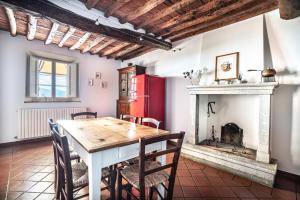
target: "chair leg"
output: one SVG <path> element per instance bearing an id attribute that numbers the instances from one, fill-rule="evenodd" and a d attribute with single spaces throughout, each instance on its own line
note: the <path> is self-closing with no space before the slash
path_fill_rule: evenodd
<path id="1" fill-rule="evenodd" d="M 132 186 L 130 185 L 128 185 L 128 191 L 131 193 L 132 193 Z M 131 200 L 131 194 L 130 195 L 127 191 L 127 197 L 126 198 L 127 200 Z"/>
<path id="2" fill-rule="evenodd" d="M 122 200 L 122 175 L 120 174 L 120 170 L 117 170 L 117 198 L 118 200 Z"/>
<path id="3" fill-rule="evenodd" d="M 115 200 L 116 196 L 115 185 L 116 187 L 116 174 L 117 176 L 116 172 L 116 168 L 114 167 L 112 167 L 111 176 L 109 177 L 110 191 L 110 195 L 112 200 Z"/>
<path id="4" fill-rule="evenodd" d="M 61 175 L 59 174 L 59 170 L 56 170 L 55 175 L 55 197 L 56 199 L 60 199 L 61 193 L 61 187 L 62 187 L 60 179 L 61 179 Z"/>
<path id="5" fill-rule="evenodd" d="M 154 189 L 155 188 L 151 187 L 149 193 L 149 200 L 152 200 L 153 198 Z"/>

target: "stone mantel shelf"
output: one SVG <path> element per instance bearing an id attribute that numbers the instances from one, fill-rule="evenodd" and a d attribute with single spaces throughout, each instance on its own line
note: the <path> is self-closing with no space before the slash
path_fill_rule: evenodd
<path id="1" fill-rule="evenodd" d="M 190 95 L 203 94 L 236 94 L 263 95 L 272 95 L 274 91 L 274 90 L 279 84 L 276 82 L 272 82 L 270 83 L 254 83 L 240 84 L 220 85 L 207 85 L 209 86 L 195 85 L 187 86 Z"/>

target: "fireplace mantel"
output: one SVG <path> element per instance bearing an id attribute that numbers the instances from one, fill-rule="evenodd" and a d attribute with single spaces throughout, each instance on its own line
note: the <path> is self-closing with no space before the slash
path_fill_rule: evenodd
<path id="1" fill-rule="evenodd" d="M 239 94 L 244 95 L 242 94 L 257 95 L 272 95 L 274 91 L 274 90 L 278 85 L 278 83 L 274 82 L 270 83 L 257 83 L 237 84 L 219 85 L 215 85 L 203 86 L 197 85 L 187 86 L 188 91 L 190 95 L 201 94 Z"/>

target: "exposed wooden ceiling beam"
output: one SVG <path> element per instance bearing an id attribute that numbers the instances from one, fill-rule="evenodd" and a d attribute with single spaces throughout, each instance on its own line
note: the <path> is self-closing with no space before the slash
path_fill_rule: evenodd
<path id="1" fill-rule="evenodd" d="M 88 9 L 94 8 L 97 4 L 99 1 L 100 0 L 86 0 L 85 4 Z"/>
<path id="2" fill-rule="evenodd" d="M 194 0 L 183 0 L 175 3 L 171 6 L 169 6 L 163 10 L 161 11 L 151 18 L 147 20 L 145 20 L 141 23 L 136 26 L 137 30 L 139 28 L 143 28 L 148 25 L 153 23 L 161 19 L 166 16 L 176 12 L 182 8 L 196 1 Z"/>
<path id="3" fill-rule="evenodd" d="M 77 49 L 90 37 L 91 33 L 88 32 L 84 34 L 71 48 L 70 46 L 70 50 L 74 50 Z"/>
<path id="4" fill-rule="evenodd" d="M 59 26 L 59 24 L 55 22 L 52 24 L 52 27 L 45 42 L 46 45 L 51 44 L 53 40 L 54 36 L 55 37 L 57 30 Z"/>
<path id="5" fill-rule="evenodd" d="M 124 60 L 128 60 L 133 58 L 144 54 L 149 52 L 153 50 L 152 48 L 146 47 L 141 47 L 137 49 L 124 55 L 119 58 L 115 58 L 117 59 Z"/>
<path id="6" fill-rule="evenodd" d="M 279 4 L 280 16 L 282 19 L 286 19 L 286 20 L 295 18 L 300 16 L 300 1 L 298 0 L 279 0 Z"/>
<path id="7" fill-rule="evenodd" d="M 137 9 L 135 12 L 129 13 L 129 14 L 125 19 L 121 19 L 120 22 L 123 23 L 128 22 L 134 20 L 139 17 L 145 14 L 151 10 L 156 7 L 160 4 L 164 2 L 166 0 L 147 0 L 145 4 Z"/>
<path id="8" fill-rule="evenodd" d="M 149 31 L 154 33 L 158 32 L 163 29 L 174 26 L 185 21 L 189 20 L 195 16 L 195 14 L 200 15 L 198 14 L 207 12 L 218 5 L 220 2 L 220 0 L 209 0 L 204 4 L 200 6 L 190 10 L 186 13 L 182 15 L 176 16 L 178 17 L 173 17 L 169 20 L 157 25 L 152 27 Z M 228 1 L 232 1 L 230 0 L 225 0 Z"/>
<path id="9" fill-rule="evenodd" d="M 124 47 L 130 45 L 127 43 L 122 43 L 120 44 L 119 44 L 113 47 L 101 54 L 101 56 L 106 56 L 115 52 L 123 48 Z"/>
<path id="10" fill-rule="evenodd" d="M 116 41 L 115 39 L 111 39 L 106 42 L 97 47 L 95 51 L 94 50 L 93 54 L 97 54 L 98 53 L 102 50 L 110 45 Z"/>
<path id="11" fill-rule="evenodd" d="M 41 14 L 43 16 L 47 16 L 62 23 L 70 25 L 78 28 L 84 31 L 91 32 L 97 34 L 102 34 L 125 42 L 129 42 L 142 45 L 148 46 L 154 48 L 159 48 L 163 49 L 168 50 L 172 48 L 172 44 L 163 40 L 156 38 L 153 36 L 133 31 L 126 29 L 120 29 L 103 25 L 104 24 L 95 25 L 95 21 L 89 19 L 76 14 L 68 10 L 62 8 L 46 0 L 28 0 L 24 1 L 14 0 L 1 0 L 0 4 L 22 10 L 26 12 L 37 14 Z"/>
<path id="12" fill-rule="evenodd" d="M 35 34 L 37 29 L 37 18 L 33 16 L 29 15 L 28 18 L 28 24 L 27 39 L 29 40 L 33 40 L 35 38 Z"/>
<path id="13" fill-rule="evenodd" d="M 210 13 L 203 16 L 190 21 L 185 23 L 179 24 L 180 25 L 173 27 L 175 28 L 168 29 L 168 33 L 165 29 L 165 31 L 160 33 L 159 35 L 163 36 L 168 38 L 169 37 L 176 34 L 181 30 L 186 31 L 191 27 L 196 26 L 203 23 L 211 21 L 215 19 L 220 16 L 225 15 L 225 14 L 238 9 L 250 3 L 254 4 L 252 3 L 255 2 L 254 6 L 256 4 L 258 3 L 254 1 L 256 0 L 237 0 L 239 1 L 235 1 L 228 5 L 223 7 L 215 7 L 215 9 L 211 12 Z"/>
<path id="14" fill-rule="evenodd" d="M 5 11 L 8 18 L 8 19 L 10 26 L 10 33 L 12 36 L 16 36 L 17 32 L 17 28 L 16 19 L 14 15 L 14 11 L 11 8 L 5 7 Z"/>
<path id="15" fill-rule="evenodd" d="M 114 1 L 113 1 L 111 5 L 108 8 L 104 15 L 106 16 L 104 17 L 107 17 L 112 16 L 115 12 L 116 11 L 120 9 L 122 7 L 131 0 L 116 0 Z"/>
<path id="16" fill-rule="evenodd" d="M 71 28 L 70 26 L 68 31 L 64 36 L 58 45 L 59 47 L 63 47 L 64 43 L 75 33 L 76 29 L 72 27 Z"/>
<path id="17" fill-rule="evenodd" d="M 90 43 L 88 43 L 86 47 L 83 49 L 81 53 L 86 53 L 87 52 L 95 46 L 99 44 L 99 43 L 105 39 L 105 37 L 97 36 L 99 37 L 95 37 L 97 38 L 95 39 Z"/>
<path id="18" fill-rule="evenodd" d="M 117 58 L 126 54 L 140 47 L 140 45 L 132 44 L 129 45 L 122 48 L 117 51 L 116 51 L 111 54 L 107 55 L 107 58 Z"/>
<path id="19" fill-rule="evenodd" d="M 173 41 L 176 41 L 195 35 L 202 33 L 222 27 L 228 25 L 253 17 L 278 8 L 278 4 L 277 0 L 269 1 L 271 0 L 261 1 L 258 0 L 252 4 L 247 5 L 248 9 L 244 9 L 244 12 L 240 12 L 240 10 L 236 10 L 229 13 L 226 15 L 220 16 L 216 19 L 212 21 L 203 23 L 199 26 L 193 28 L 195 29 L 191 29 L 186 32 L 183 32 L 178 34 L 171 37 L 169 38 Z"/>

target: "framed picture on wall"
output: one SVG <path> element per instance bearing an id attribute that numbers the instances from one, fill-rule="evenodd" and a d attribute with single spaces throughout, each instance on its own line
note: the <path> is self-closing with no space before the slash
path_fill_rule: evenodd
<path id="1" fill-rule="evenodd" d="M 215 76 L 215 80 L 231 80 L 236 79 L 238 78 L 239 70 L 239 52 L 234 52 L 236 53 L 233 53 L 222 55 L 216 57 Z"/>

